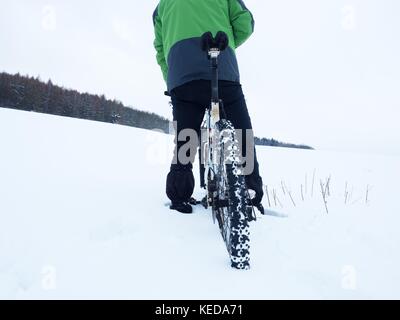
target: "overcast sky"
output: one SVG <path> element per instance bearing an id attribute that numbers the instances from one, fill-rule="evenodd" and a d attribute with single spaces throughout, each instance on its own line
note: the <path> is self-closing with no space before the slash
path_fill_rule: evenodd
<path id="1" fill-rule="evenodd" d="M 257 135 L 298 143 L 304 143 L 323 149 L 400 154 L 400 0 L 245 0 L 246 5 L 253 11 L 256 22 L 255 35 L 237 53 L 242 75 L 242 82 Z M 124 104 L 158 113 L 170 118 L 171 112 L 168 101 L 163 95 L 165 88 L 152 45 L 153 37 L 152 12 L 159 1 L 119 0 L 110 1 L 88 0 L 0 0 L 0 71 L 38 76 L 43 80 L 82 91 L 101 94 L 121 100 Z"/>

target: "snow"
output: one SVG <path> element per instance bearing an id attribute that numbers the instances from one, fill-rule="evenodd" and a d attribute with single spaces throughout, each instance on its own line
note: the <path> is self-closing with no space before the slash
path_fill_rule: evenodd
<path id="1" fill-rule="evenodd" d="M 119 299 L 307 299 L 400 298 L 399 216 L 400 206 L 397 196 L 397 185 L 400 178 L 400 157 L 298 150 L 261 147 L 258 151 L 262 173 L 269 190 L 271 208 L 265 196 L 264 203 L 270 212 L 251 224 L 251 271 L 231 270 L 225 247 L 216 225 L 212 223 L 211 213 L 197 206 L 190 216 L 172 212 L 166 207 L 165 180 L 172 147 L 172 137 L 149 131 L 107 124 L 4 109 L 0 110 L 0 298 L 15 299 Z M 331 181 L 326 213 L 319 180 L 325 182 L 330 175 Z M 272 194 L 274 188 L 282 205 L 275 205 Z M 345 182 L 352 193 L 345 204 Z M 311 192 L 314 169 L 315 175 L 313 196 Z M 300 195 L 303 183 L 304 202 Z M 286 191 L 291 191 L 293 202 Z"/>

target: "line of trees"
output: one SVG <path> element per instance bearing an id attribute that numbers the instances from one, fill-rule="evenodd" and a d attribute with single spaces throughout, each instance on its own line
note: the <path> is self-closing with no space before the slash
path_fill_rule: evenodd
<path id="1" fill-rule="evenodd" d="M 120 101 L 106 99 L 104 95 L 94 95 L 67 89 L 53 84 L 50 80 L 46 83 L 42 82 L 39 78 L 4 73 L 0 73 L 0 107 L 51 114 L 56 115 L 112 123 L 146 129 L 152 130 L 157 129 L 169 134 L 171 126 L 169 120 L 156 114 L 143 111 L 124 106 Z M 305 145 L 298 145 L 280 142 L 274 139 L 261 138 L 255 137 L 255 145 L 306 149 L 314 149 Z"/>
<path id="2" fill-rule="evenodd" d="M 138 110 L 124 106 L 120 101 L 106 99 L 104 95 L 101 96 L 84 93 L 80 93 L 75 90 L 69 90 L 59 86 L 54 85 L 51 81 L 44 83 L 37 78 L 22 76 L 20 74 L 12 75 L 5 73 L 0 73 L 0 107 L 31 111 L 75 118 L 85 119 L 131 126 L 146 129 L 159 129 L 166 133 L 169 133 L 169 120 L 156 114 Z"/>
<path id="3" fill-rule="evenodd" d="M 279 147 L 292 148 L 300 149 L 315 150 L 311 147 L 306 145 L 299 145 L 288 143 L 281 142 L 274 139 L 261 138 L 255 137 L 255 143 L 256 145 L 265 146 Z"/>

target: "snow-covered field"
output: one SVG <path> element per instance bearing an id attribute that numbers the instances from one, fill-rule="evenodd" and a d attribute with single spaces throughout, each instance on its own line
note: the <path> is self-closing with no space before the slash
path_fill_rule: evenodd
<path id="1" fill-rule="evenodd" d="M 195 299 L 366 298 L 400 298 L 400 202 L 397 189 L 400 179 L 400 157 L 396 157 L 259 147 L 258 153 L 265 182 L 268 186 L 269 198 L 265 197 L 264 203 L 271 211 L 252 225 L 252 269 L 248 271 L 231 270 L 223 242 L 209 212 L 199 207 L 191 217 L 172 212 L 164 205 L 167 201 L 164 191 L 172 138 L 158 133 L 113 125 L 10 110 L 0 109 L 0 298 L 47 299 L 72 298 Z M 321 192 L 321 179 L 324 191 L 328 177 L 330 177 L 326 211 Z"/>

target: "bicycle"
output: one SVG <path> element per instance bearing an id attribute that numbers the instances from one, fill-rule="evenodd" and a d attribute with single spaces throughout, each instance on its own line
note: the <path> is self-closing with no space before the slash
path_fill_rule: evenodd
<path id="1" fill-rule="evenodd" d="M 207 191 L 202 203 L 206 209 L 212 207 L 213 222 L 217 221 L 231 260 L 232 267 L 238 269 L 250 269 L 250 237 L 249 222 L 255 219 L 255 214 L 246 185 L 240 158 L 240 148 L 234 127 L 230 121 L 226 119 L 223 102 L 219 97 L 218 82 L 218 57 L 229 45 L 228 36 L 222 32 L 218 32 L 215 38 L 209 31 L 202 36 L 202 49 L 207 53 L 210 60 L 211 72 L 211 102 L 210 107 L 206 109 L 205 118 L 201 129 L 202 136 L 199 155 L 200 161 L 200 173 L 201 187 Z"/>

